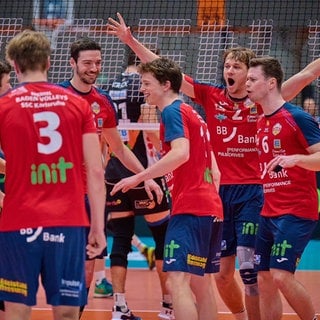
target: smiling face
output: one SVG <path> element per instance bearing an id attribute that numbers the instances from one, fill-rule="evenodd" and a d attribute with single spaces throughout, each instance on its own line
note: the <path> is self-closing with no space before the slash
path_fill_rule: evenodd
<path id="1" fill-rule="evenodd" d="M 94 84 L 101 71 L 101 62 L 102 64 L 101 52 L 98 50 L 85 50 L 79 52 L 79 56 L 76 62 L 72 57 L 71 60 L 71 65 L 73 69 L 74 75 L 74 79 L 88 85 Z"/>
<path id="2" fill-rule="evenodd" d="M 143 94 L 146 102 L 150 105 L 159 105 L 159 103 L 163 94 L 163 85 L 161 85 L 159 81 L 155 78 L 153 74 L 149 72 L 148 72 L 141 74 L 141 83 L 140 90 Z"/>
<path id="3" fill-rule="evenodd" d="M 235 98 L 243 98 L 246 94 L 246 89 L 245 85 L 246 81 L 248 68 L 245 63 L 240 61 L 233 58 L 230 53 L 226 58 L 224 63 L 223 72 L 223 76 L 226 83 L 228 93 Z"/>

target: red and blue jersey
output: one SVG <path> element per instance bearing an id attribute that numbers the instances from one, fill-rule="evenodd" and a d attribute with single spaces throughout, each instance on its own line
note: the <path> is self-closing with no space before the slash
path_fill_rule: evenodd
<path id="1" fill-rule="evenodd" d="M 60 226 L 88 226 L 88 219 L 84 205 L 83 196 L 84 188 L 82 176 L 83 156 L 83 135 L 87 133 L 95 133 L 96 129 L 90 107 L 85 100 L 58 86 L 45 82 L 23 83 L 0 98 L 0 143 L 6 157 L 6 177 L 5 186 L 6 194 L 0 221 L 0 231 L 12 231 L 26 228 Z"/>
<path id="2" fill-rule="evenodd" d="M 114 106 L 112 101 L 110 97 L 107 92 L 99 88 L 92 86 L 90 91 L 86 93 L 81 92 L 74 88 L 69 80 L 59 83 L 63 87 L 80 96 L 88 102 L 91 108 L 94 118 L 98 134 L 101 140 L 102 128 L 115 128 L 118 124 L 118 120 Z M 83 172 L 83 177 L 86 186 L 86 177 L 85 166 Z M 85 191 L 86 194 L 86 188 Z"/>
<path id="3" fill-rule="evenodd" d="M 261 184 L 259 169 L 259 163 L 256 142 L 257 119 L 262 112 L 261 107 L 256 105 L 248 99 L 237 103 L 229 99 L 226 94 L 226 90 L 224 86 L 218 86 L 206 83 L 202 83 L 194 81 L 186 76 L 186 80 L 193 83 L 195 95 L 195 102 L 199 104 L 205 109 L 206 119 L 211 138 L 211 142 L 221 174 L 221 185 L 238 184 Z"/>
<path id="4" fill-rule="evenodd" d="M 101 138 L 102 128 L 112 128 L 117 126 L 118 122 L 115 109 L 112 101 L 109 95 L 103 90 L 92 85 L 90 92 L 86 93 L 81 92 L 75 89 L 69 80 L 60 83 L 60 86 L 64 87 L 68 89 L 72 92 L 80 96 L 88 102 L 91 108 L 95 121 L 98 133 Z"/>
<path id="5" fill-rule="evenodd" d="M 206 123 L 198 113 L 190 106 L 177 99 L 162 111 L 161 116 L 160 135 L 162 143 L 162 149 L 165 154 L 171 149 L 170 142 L 181 137 L 188 139 L 190 143 L 190 153 L 189 160 L 174 170 L 170 175 L 169 187 L 172 193 L 172 215 L 181 214 L 192 214 L 200 216 L 206 216 L 213 215 L 223 219 L 222 206 L 221 201 L 214 184 L 213 184 L 211 171 L 212 163 L 210 138 Z"/>
<path id="6" fill-rule="evenodd" d="M 265 199 L 262 212 L 262 216 L 270 217 L 288 214 L 292 214 L 299 217 L 309 219 L 318 219 L 318 201 L 315 172 L 296 166 L 289 168 L 284 168 L 279 172 L 274 172 L 268 173 L 265 169 L 268 162 L 278 155 L 309 154 L 307 148 L 317 143 L 320 143 L 320 130 L 317 122 L 307 113 L 300 108 L 289 103 L 285 103 L 281 108 L 271 115 L 267 116 L 262 116 L 257 123 L 258 127 L 257 136 L 258 134 L 257 145 L 259 150 L 260 162 Z"/>

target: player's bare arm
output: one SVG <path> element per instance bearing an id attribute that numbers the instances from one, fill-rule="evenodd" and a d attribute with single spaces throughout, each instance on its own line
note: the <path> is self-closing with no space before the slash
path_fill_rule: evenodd
<path id="1" fill-rule="evenodd" d="M 295 96 L 299 94 L 302 89 L 320 76 L 320 57 L 309 64 L 303 69 L 301 71 L 294 75 L 282 84 L 281 93 L 283 97 L 286 101 L 288 101 L 292 100 Z"/>
<path id="2" fill-rule="evenodd" d="M 135 53 L 139 57 L 142 62 L 147 62 L 152 61 L 160 57 L 154 53 L 146 47 L 140 42 L 135 38 L 133 36 L 130 27 L 127 26 L 121 14 L 117 12 L 118 21 L 117 21 L 110 17 L 108 19 L 107 29 L 107 33 L 118 37 L 120 41 L 129 46 Z M 181 90 L 183 93 L 192 98 L 194 98 L 194 90 L 192 84 L 183 79 Z"/>
<path id="3" fill-rule="evenodd" d="M 122 42 L 126 44 L 135 52 L 142 62 L 146 62 L 155 60 L 160 57 L 155 54 L 147 48 L 135 38 L 133 36 L 130 29 L 126 24 L 123 18 L 120 13 L 116 13 L 119 21 L 117 21 L 110 17 L 108 20 L 107 29 L 108 34 L 117 36 Z"/>
<path id="4" fill-rule="evenodd" d="M 117 128 L 104 128 L 102 134 L 107 141 L 110 148 L 125 167 L 127 167 L 131 172 L 138 173 L 144 170 L 144 168 L 140 162 L 134 154 L 129 148 L 125 146 L 121 139 L 119 134 Z M 152 180 L 147 180 L 149 181 L 145 181 L 145 189 L 150 199 L 154 199 L 153 198 L 152 190 L 156 195 L 158 203 L 161 203 L 163 197 L 163 193 L 160 187 L 156 182 Z"/>
<path id="5" fill-rule="evenodd" d="M 3 173 L 4 175 L 5 171 L 6 161 L 4 159 L 0 158 L 0 173 Z"/>
<path id="6" fill-rule="evenodd" d="M 189 159 L 189 140 L 185 138 L 179 138 L 171 141 L 171 150 L 163 157 L 157 162 L 143 171 L 134 176 L 129 178 L 123 179 L 116 184 L 113 188 L 111 194 L 112 195 L 119 191 L 126 192 L 141 182 L 158 177 L 163 176 L 168 173 L 180 166 Z"/>
<path id="7" fill-rule="evenodd" d="M 101 153 L 98 135 L 93 133 L 83 135 L 83 152 L 87 175 L 87 187 L 91 213 L 90 224 L 90 231 L 88 237 L 87 253 L 91 259 L 92 258 L 100 254 L 106 246 L 106 239 L 104 229 L 105 192 L 104 173 L 101 161 Z"/>
<path id="8" fill-rule="evenodd" d="M 213 181 L 216 187 L 217 191 L 218 192 L 219 192 L 220 182 L 221 177 L 221 173 L 220 171 L 214 155 L 213 151 L 211 152 L 212 162 L 212 166 L 211 170 Z"/>
<path id="9" fill-rule="evenodd" d="M 310 154 L 297 154 L 282 156 L 278 156 L 274 158 L 267 164 L 267 168 L 268 172 L 278 170 L 280 171 L 283 168 L 291 168 L 295 166 L 298 166 L 305 169 L 313 171 L 320 171 L 320 143 L 311 146 L 307 149 Z"/>

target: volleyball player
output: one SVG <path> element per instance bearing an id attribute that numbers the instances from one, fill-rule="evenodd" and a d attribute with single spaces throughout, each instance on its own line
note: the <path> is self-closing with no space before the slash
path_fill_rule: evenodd
<path id="1" fill-rule="evenodd" d="M 257 274 L 254 263 L 254 248 L 259 216 L 263 202 L 263 193 L 259 169 L 259 161 L 256 146 L 256 123 L 259 116 L 262 112 L 261 107 L 250 101 L 248 97 L 245 85 L 249 61 L 256 55 L 249 48 L 230 48 L 224 53 L 223 66 L 223 74 L 226 86 L 198 82 L 185 75 L 181 91 L 193 99 L 204 108 L 212 145 L 221 174 L 221 181 L 220 194 L 223 203 L 224 217 L 224 225 L 220 271 L 215 277 L 218 290 L 224 302 L 234 315 L 237 320 L 260 320 L 257 280 Z M 108 22 L 109 33 L 117 36 L 121 41 L 130 46 L 142 61 L 151 61 L 158 57 L 132 36 L 121 15 L 117 13 L 119 23 L 110 17 Z M 293 98 L 308 84 L 320 75 L 320 59 L 317 59 L 300 72 L 292 77 L 283 84 L 282 91 L 285 99 L 289 100 Z M 243 301 L 241 289 L 234 276 L 236 256 L 238 258 L 240 275 L 244 285 L 245 305 Z"/>
<path id="2" fill-rule="evenodd" d="M 0 61 L 0 95 L 2 95 L 12 88 L 11 85 L 10 80 L 10 76 L 11 68 L 10 64 L 5 61 Z M 5 162 L 3 153 L 0 150 L 0 172 L 2 177 L 4 176 L 5 170 Z M 1 183 L 0 192 L 0 207 L 1 209 L 3 205 L 4 195 L 4 187 L 3 183 Z M 0 320 L 4 320 L 4 302 L 0 300 Z"/>
<path id="3" fill-rule="evenodd" d="M 318 202 L 315 172 L 320 170 L 320 132 L 319 125 L 311 115 L 299 108 L 285 101 L 281 94 L 281 86 L 284 75 L 279 61 L 271 57 L 251 59 L 249 65 L 248 76 L 246 84 L 249 98 L 262 106 L 264 115 L 260 118 L 257 124 L 257 138 L 265 198 L 258 229 L 256 249 L 256 262 L 258 266 L 258 280 L 260 295 L 260 310 L 262 319 L 282 320 L 282 308 L 280 291 L 301 320 L 317 320 L 311 297 L 302 284 L 295 279 L 294 274 L 306 246 L 311 237 L 319 219 L 318 208 Z"/>
<path id="4" fill-rule="evenodd" d="M 31 318 L 31 307 L 36 304 L 36 297 L 40 277 L 45 290 L 48 304 L 52 305 L 54 320 L 77 320 L 79 316 L 79 306 L 86 303 L 86 294 L 84 288 L 85 274 L 84 261 L 86 252 L 92 258 L 100 253 L 107 246 L 103 228 L 104 208 L 105 204 L 103 171 L 101 167 L 99 143 L 90 108 L 87 102 L 60 87 L 47 82 L 47 74 L 50 64 L 51 44 L 44 34 L 26 29 L 10 40 L 6 49 L 6 57 L 13 65 L 20 85 L 0 97 L 0 143 L 6 157 L 6 194 L 0 221 L 0 275 L 2 284 L 0 288 L 0 299 L 5 301 L 5 318 L 26 320 Z M 84 162 L 87 169 L 87 186 L 89 198 L 92 205 L 91 225 L 86 247 L 85 230 L 90 224 L 84 207 L 82 170 Z"/>
<path id="5" fill-rule="evenodd" d="M 144 168 L 132 151 L 123 143 L 117 128 L 117 118 L 112 100 L 107 93 L 94 85 L 102 67 L 101 47 L 98 43 L 88 37 L 84 37 L 73 42 L 70 49 L 71 53 L 70 63 L 73 70 L 72 78 L 60 84 L 72 92 L 83 97 L 90 104 L 94 117 L 99 136 L 108 143 L 108 147 L 116 157 L 114 157 L 116 161 L 120 161 L 128 169 L 133 172 L 141 172 Z M 111 262 L 111 275 L 113 284 L 114 298 L 115 303 L 112 317 L 114 320 L 121 319 L 122 316 L 131 319 L 141 319 L 133 315 L 128 307 L 125 298 L 124 290 L 125 282 L 127 255 L 130 250 L 131 246 L 132 231 L 134 226 L 133 221 L 134 217 L 126 212 L 120 212 L 118 215 L 119 219 L 114 219 L 112 223 L 113 245 L 110 256 Z M 160 204 L 164 198 L 163 195 L 163 186 L 156 183 L 152 180 L 148 180 L 142 187 L 144 190 L 144 198 L 151 202 Z M 87 291 L 89 291 L 90 284 L 92 280 L 94 267 L 94 261 L 87 260 Z M 121 274 L 115 274 L 113 267 L 118 267 L 121 262 L 120 267 L 115 269 L 120 270 Z M 112 157 L 108 162 L 106 172 L 113 162 Z M 87 201 L 87 210 L 91 209 L 88 202 Z"/>
<path id="6" fill-rule="evenodd" d="M 111 193 L 128 192 L 145 180 L 162 176 L 168 174 L 168 183 L 171 188 L 172 198 L 172 209 L 165 241 L 165 249 L 163 270 L 168 273 L 167 285 L 172 297 L 174 311 L 176 320 L 214 320 L 218 319 L 211 275 L 219 269 L 220 257 L 220 247 L 223 217 L 221 200 L 218 194 L 220 175 L 212 150 L 206 123 L 194 109 L 180 100 L 179 92 L 183 76 L 179 67 L 171 60 L 164 58 L 160 58 L 151 62 L 139 65 L 138 69 L 141 76 L 141 90 L 148 104 L 157 105 L 161 113 L 160 135 L 163 148 L 163 155 L 160 160 L 149 167 L 139 174 L 123 179 L 115 185 Z"/>
<path id="7" fill-rule="evenodd" d="M 10 80 L 11 81 L 10 77 L 11 67 L 9 63 L 5 61 L 0 61 L 0 95 L 2 95 L 12 88 L 11 84 Z"/>
<path id="8" fill-rule="evenodd" d="M 4 94 L 13 87 L 11 85 L 10 73 L 12 69 L 9 63 L 5 61 L 0 61 L 0 96 Z M 0 152 L 0 173 L 5 173 L 5 160 L 3 159 L 3 155 L 1 151 Z M 2 207 L 3 196 L 2 189 L 0 192 L 0 207 Z"/>
<path id="9" fill-rule="evenodd" d="M 145 192 L 141 185 L 127 193 L 119 192 L 111 197 L 110 193 L 114 185 L 123 178 L 133 175 L 133 172 L 126 169 L 110 150 L 110 158 L 106 168 L 105 175 L 107 186 L 107 207 L 109 224 L 112 229 L 119 224 L 127 226 L 122 228 L 122 239 L 126 239 L 126 250 L 120 254 L 120 252 L 116 252 L 110 256 L 112 266 L 111 273 L 113 277 L 119 285 L 115 288 L 115 292 L 121 293 L 124 289 L 125 279 L 125 270 L 127 266 L 127 255 L 130 249 L 130 245 L 134 224 L 133 216 L 143 215 L 151 232 L 155 242 L 155 263 L 160 282 L 162 295 L 161 307 L 159 315 L 160 319 L 170 320 L 174 319 L 171 297 L 165 285 L 166 279 L 166 273 L 162 272 L 165 235 L 170 215 L 170 207 L 171 199 L 164 177 L 159 177 L 156 181 L 165 188 L 163 190 L 166 195 L 163 199 L 162 203 L 158 204 L 153 201 L 149 201 Z M 126 68 L 111 84 L 108 91 L 117 108 L 119 121 L 126 123 L 129 121 L 136 124 L 146 121 L 150 121 L 150 119 L 146 119 L 147 110 L 149 110 L 149 117 L 153 112 L 153 117 L 157 116 L 155 106 L 151 106 L 145 103 L 143 95 L 139 92 L 140 78 L 137 69 L 140 62 L 130 48 L 128 51 Z M 121 130 L 121 135 L 122 139 L 128 148 L 133 151 L 145 168 L 159 160 L 159 153 L 153 143 L 155 139 L 159 140 L 158 132 L 142 130 Z M 130 225 L 130 232 L 125 231 Z M 120 227 L 117 233 L 120 234 Z M 160 144 L 157 140 L 155 144 Z"/>

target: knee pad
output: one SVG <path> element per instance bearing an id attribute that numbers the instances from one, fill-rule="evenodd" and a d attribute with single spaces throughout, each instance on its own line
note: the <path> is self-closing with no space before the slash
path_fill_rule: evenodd
<path id="1" fill-rule="evenodd" d="M 148 224 L 149 227 L 154 239 L 155 243 L 155 256 L 156 260 L 163 260 L 164 252 L 164 248 L 165 236 L 168 224 L 169 219 L 168 219 L 161 221 L 161 224 L 156 223 Z"/>
<path id="2" fill-rule="evenodd" d="M 111 252 L 110 257 L 110 262 L 111 266 L 121 266 L 126 268 L 128 264 L 128 260 L 127 256 L 131 249 L 131 243 L 132 237 L 134 233 L 134 215 L 129 217 L 119 218 L 112 219 L 109 223 L 111 227 L 113 235 L 113 243 Z"/>
<path id="3" fill-rule="evenodd" d="M 254 262 L 254 248 L 239 246 L 237 249 L 237 254 L 239 265 L 239 271 L 240 275 L 245 287 L 245 294 L 250 296 L 254 296 L 258 295 L 257 272 L 255 269 Z"/>

